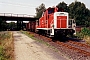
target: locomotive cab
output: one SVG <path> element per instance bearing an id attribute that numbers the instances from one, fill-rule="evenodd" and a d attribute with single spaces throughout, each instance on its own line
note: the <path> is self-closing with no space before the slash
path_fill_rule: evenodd
<path id="1" fill-rule="evenodd" d="M 76 34 L 76 23 L 74 19 L 69 19 L 69 23 L 68 21 L 69 26 L 67 27 L 72 28 L 73 28 L 74 32 L 75 30 L 74 34 Z"/>

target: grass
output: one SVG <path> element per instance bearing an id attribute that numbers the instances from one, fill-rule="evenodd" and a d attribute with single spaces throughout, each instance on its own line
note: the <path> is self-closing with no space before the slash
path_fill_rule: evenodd
<path id="1" fill-rule="evenodd" d="M 50 48 L 51 48 L 56 52 L 58 52 L 58 48 L 57 50 L 53 45 L 52 47 L 49 43 L 39 39 L 35 38 L 34 35 L 29 33 L 30 32 L 25 31 L 21 31 L 22 33 L 35 40 L 38 42 L 43 44 L 49 47 Z"/>
<path id="2" fill-rule="evenodd" d="M 88 28 L 84 27 L 85 28 L 82 28 L 80 32 L 76 32 L 76 35 L 74 36 L 71 37 L 73 38 L 77 38 L 81 40 L 85 40 L 86 43 L 90 45 L 90 30 Z M 70 36 L 69 35 L 69 37 L 70 37 Z"/>
<path id="3" fill-rule="evenodd" d="M 76 32 L 78 33 L 76 35 L 78 39 L 85 40 L 85 41 L 89 46 L 90 44 L 90 36 L 88 35 L 86 35 L 80 32 Z"/>
<path id="4" fill-rule="evenodd" d="M 29 33 L 30 32 L 25 31 L 21 31 L 22 33 L 35 40 L 48 46 L 50 45 L 50 44 L 42 40 L 40 40 L 34 37 L 34 35 Z"/>
<path id="5" fill-rule="evenodd" d="M 0 60 L 14 60 L 14 46 L 12 34 L 13 33 L 9 32 L 3 31 L 5 32 L 0 32 Z"/>
<path id="6" fill-rule="evenodd" d="M 84 38 L 83 38 L 89 46 L 90 44 L 90 36 L 84 36 Z"/>

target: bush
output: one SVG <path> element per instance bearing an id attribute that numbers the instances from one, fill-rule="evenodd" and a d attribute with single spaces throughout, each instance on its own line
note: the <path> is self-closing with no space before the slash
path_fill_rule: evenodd
<path id="1" fill-rule="evenodd" d="M 81 31 L 82 32 L 77 32 L 76 34 L 77 38 L 82 39 L 86 36 L 90 36 L 90 30 L 89 29 L 85 27 L 86 28 L 82 28 Z"/>
<path id="2" fill-rule="evenodd" d="M 82 28 L 81 33 L 85 36 L 90 36 L 90 30 L 87 28 Z"/>
<path id="3" fill-rule="evenodd" d="M 89 29 L 85 27 L 86 28 L 82 28 L 81 32 L 78 32 L 77 34 L 78 38 L 82 39 L 86 41 L 86 43 L 90 44 L 90 30 Z"/>
<path id="4" fill-rule="evenodd" d="M 81 33 L 77 32 L 76 34 L 77 38 L 82 39 L 83 39 L 84 35 Z"/>

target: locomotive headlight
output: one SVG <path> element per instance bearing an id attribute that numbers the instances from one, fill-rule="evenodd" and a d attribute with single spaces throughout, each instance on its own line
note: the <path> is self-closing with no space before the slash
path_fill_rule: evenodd
<path id="1" fill-rule="evenodd" d="M 75 25 L 72 27 L 77 27 Z"/>
<path id="2" fill-rule="evenodd" d="M 73 23 L 72 28 L 75 28 L 77 26 L 74 24 Z"/>

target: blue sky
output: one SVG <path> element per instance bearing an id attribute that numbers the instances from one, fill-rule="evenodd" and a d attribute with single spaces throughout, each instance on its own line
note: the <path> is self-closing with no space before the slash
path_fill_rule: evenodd
<path id="1" fill-rule="evenodd" d="M 39 6 L 41 3 L 44 3 L 46 7 L 46 8 L 51 7 L 56 5 L 60 2 L 64 1 L 65 3 L 70 4 L 70 3 L 76 1 L 74 0 L 0 0 L 0 13 L 9 13 L 20 14 L 24 14 L 35 15 L 35 8 Z M 90 9 L 90 0 L 77 0 L 84 3 L 85 3 L 86 7 Z"/>

